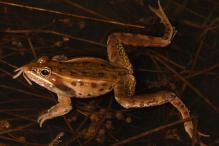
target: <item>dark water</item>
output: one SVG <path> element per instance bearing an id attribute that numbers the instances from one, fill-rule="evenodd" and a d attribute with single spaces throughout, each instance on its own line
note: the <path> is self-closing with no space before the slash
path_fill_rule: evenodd
<path id="1" fill-rule="evenodd" d="M 191 140 L 184 131 L 182 123 L 145 136 L 131 142 L 130 138 L 152 129 L 179 120 L 178 112 L 169 104 L 149 108 L 125 110 L 117 104 L 113 97 L 113 93 L 93 99 L 83 100 L 72 98 L 73 109 L 67 116 L 49 120 L 41 129 L 36 121 L 39 114 L 56 104 L 56 95 L 35 84 L 31 86 L 21 77 L 15 80 L 12 79 L 14 66 L 19 67 L 43 55 L 51 57 L 57 55 L 64 55 L 68 57 L 91 56 L 107 59 L 106 46 L 107 36 L 114 32 L 144 33 L 160 37 L 164 31 L 164 27 L 159 23 L 159 19 L 147 8 L 149 4 L 156 6 L 156 2 L 149 0 L 111 0 L 107 1 L 95 0 L 82 0 L 74 1 L 68 0 L 9 1 L 7 5 L 2 3 L 7 1 L 0 1 L 0 54 L 1 59 L 0 76 L 0 145 L 12 145 L 16 146 L 23 145 L 47 145 L 61 132 L 65 133 L 58 145 L 111 145 L 126 139 L 130 140 L 126 145 L 135 146 L 135 145 L 180 146 L 191 145 Z M 137 80 L 137 93 L 155 92 L 161 90 L 171 90 L 176 92 L 190 109 L 191 113 L 198 125 L 198 129 L 203 133 L 210 134 L 211 138 L 203 138 L 203 142 L 213 145 L 218 145 L 219 131 L 218 124 L 219 120 L 218 111 L 214 110 L 219 106 L 218 80 L 219 76 L 218 72 L 219 54 L 218 23 L 219 5 L 218 1 L 208 0 L 176 0 L 165 0 L 160 2 L 171 22 L 175 26 L 177 33 L 170 45 L 164 48 L 149 48 L 125 46 L 129 55 L 134 67 Z M 144 28 L 128 27 L 128 23 L 146 27 Z M 163 63 L 156 60 L 159 55 L 166 59 Z M 111 22 L 122 22 L 126 25 L 116 24 Z M 170 70 L 163 64 L 166 64 L 177 73 Z M 86 15 L 86 19 L 80 18 Z"/>

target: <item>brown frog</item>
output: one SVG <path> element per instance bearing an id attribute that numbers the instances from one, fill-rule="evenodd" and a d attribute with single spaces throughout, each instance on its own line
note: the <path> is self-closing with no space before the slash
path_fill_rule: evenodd
<path id="1" fill-rule="evenodd" d="M 107 44 L 108 61 L 102 59 L 89 57 L 83 57 L 71 59 L 61 59 L 56 57 L 51 59 L 45 56 L 40 58 L 39 59 L 17 69 L 18 73 L 13 77 L 16 78 L 23 73 L 24 77 L 30 85 L 32 81 L 40 85 L 57 94 L 59 103 L 52 107 L 45 113 L 38 117 L 38 121 L 41 127 L 44 122 L 49 119 L 64 115 L 71 111 L 72 108 L 71 103 L 71 97 L 82 98 L 90 98 L 102 95 L 113 90 L 115 94 L 115 98 L 118 103 L 125 108 L 140 108 L 161 105 L 167 103 L 171 104 L 180 112 L 182 119 L 190 118 L 189 110 L 181 100 L 175 93 L 168 91 L 161 91 L 156 93 L 139 95 L 134 95 L 136 82 L 133 73 L 132 64 L 131 64 L 123 46 L 123 45 L 140 46 L 149 47 L 147 46 L 164 47 L 170 44 L 175 32 L 172 26 L 158 1 L 159 8 L 157 9 L 150 7 L 151 12 L 152 11 L 160 18 L 166 29 L 165 34 L 161 37 L 156 37 L 139 34 L 119 33 L 114 33 L 109 36 Z M 194 127 L 192 121 L 186 121 L 184 124 L 185 130 L 191 138 L 193 137 Z"/>

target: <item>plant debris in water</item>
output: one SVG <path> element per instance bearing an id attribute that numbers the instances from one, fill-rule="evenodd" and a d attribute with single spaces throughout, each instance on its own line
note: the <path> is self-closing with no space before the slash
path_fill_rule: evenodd
<path id="1" fill-rule="evenodd" d="M 161 35 L 164 29 L 156 16 L 149 11 L 148 5 L 156 5 L 156 1 L 144 0 L 115 0 L 101 1 L 93 0 L 89 1 L 85 0 L 58 0 L 52 1 L 46 0 L 24 1 L 18 0 L 16 1 L 0 1 L 0 72 L 0 145 L 28 145 L 33 146 L 80 145 L 128 145 L 133 146 L 137 145 L 178 146 L 192 145 L 192 141 L 186 134 L 183 128 L 183 121 L 179 120 L 178 113 L 175 109 L 167 104 L 162 106 L 149 108 L 125 110 L 116 103 L 111 93 L 98 98 L 86 100 L 72 99 L 74 109 L 67 115 L 48 121 L 41 129 L 36 121 L 39 114 L 56 102 L 56 95 L 36 85 L 31 86 L 18 76 L 22 74 L 22 68 L 18 68 L 43 55 L 51 56 L 64 55 L 69 57 L 92 56 L 107 59 L 106 48 L 107 36 L 114 32 L 124 32 L 148 34 L 156 36 Z M 210 145 L 218 145 L 219 131 L 218 123 L 219 101 L 218 83 L 219 77 L 219 35 L 219 1 L 213 1 L 161 0 L 162 5 L 168 17 L 177 30 L 177 34 L 170 45 L 165 48 L 137 48 L 126 46 L 129 55 L 133 63 L 137 80 L 137 94 L 157 91 L 165 89 L 176 91 L 188 107 L 198 128 L 204 133 L 209 134 L 209 138 L 204 138 L 204 142 Z M 17 76 L 13 71 L 17 68 Z M 13 76 L 18 79 L 13 80 Z"/>

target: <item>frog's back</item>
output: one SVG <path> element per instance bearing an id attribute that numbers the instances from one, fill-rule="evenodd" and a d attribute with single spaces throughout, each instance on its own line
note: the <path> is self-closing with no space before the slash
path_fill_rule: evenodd
<path id="1" fill-rule="evenodd" d="M 124 68 L 111 64 L 107 61 L 102 59 L 89 57 L 84 57 L 86 58 L 80 58 L 72 59 L 71 61 L 59 62 L 57 62 L 54 66 L 53 64 L 55 63 L 50 63 L 52 64 L 53 72 L 54 73 L 59 76 L 61 76 L 64 78 L 71 78 L 85 80 L 89 79 L 107 81 L 113 81 L 117 80 L 122 76 L 126 74 L 128 74 L 128 70 Z"/>
<path id="2" fill-rule="evenodd" d="M 77 58 L 66 61 L 60 62 L 59 61 L 57 67 L 54 67 L 53 71 L 53 75 L 62 80 L 62 84 L 71 89 L 74 91 L 74 96 L 82 98 L 87 98 L 92 97 L 99 96 L 111 91 L 116 83 L 120 80 L 122 76 L 126 75 L 128 73 L 127 69 L 111 64 L 109 62 L 102 59 L 96 58 L 87 57 L 83 58 Z"/>

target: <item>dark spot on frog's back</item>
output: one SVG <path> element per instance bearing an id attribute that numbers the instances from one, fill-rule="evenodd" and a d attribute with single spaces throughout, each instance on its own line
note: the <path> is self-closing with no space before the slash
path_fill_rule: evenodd
<path id="1" fill-rule="evenodd" d="M 98 76 L 100 77 L 104 77 L 105 75 L 106 74 L 102 72 L 98 72 Z"/>
<path id="2" fill-rule="evenodd" d="M 76 86 L 77 82 L 76 84 L 76 81 L 73 81 L 72 80 L 71 85 Z"/>
<path id="3" fill-rule="evenodd" d="M 112 90 L 114 88 L 111 86 L 109 86 L 108 90 Z"/>
<path id="4" fill-rule="evenodd" d="M 97 83 L 91 83 L 91 87 L 94 88 L 98 87 L 97 86 Z"/>
<path id="5" fill-rule="evenodd" d="M 70 75 L 73 76 L 77 75 L 77 72 L 73 71 L 70 71 Z"/>
<path id="6" fill-rule="evenodd" d="M 83 61 L 85 62 L 81 62 L 81 64 L 85 65 L 90 63 L 91 62 Z"/>
<path id="7" fill-rule="evenodd" d="M 112 76 L 113 79 L 117 79 L 117 76 L 115 75 Z"/>
<path id="8" fill-rule="evenodd" d="M 99 65 L 102 67 L 107 67 L 111 68 L 111 65 L 110 64 L 102 63 Z"/>
<path id="9" fill-rule="evenodd" d="M 70 88 L 63 84 L 56 84 L 56 87 L 69 95 L 74 96 L 75 94 L 75 90 L 74 90 L 71 88 Z"/>
<path id="10" fill-rule="evenodd" d="M 118 74 L 119 76 L 123 76 L 126 75 L 126 72 L 119 72 Z"/>
<path id="11" fill-rule="evenodd" d="M 99 89 L 100 93 L 101 92 L 105 90 L 102 88 Z"/>
<path id="12" fill-rule="evenodd" d="M 85 71 L 82 71 L 81 74 L 86 76 L 87 75 L 91 74 L 90 73 Z"/>

